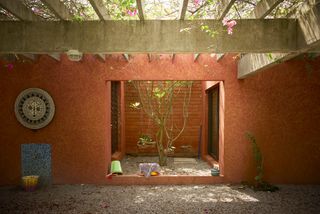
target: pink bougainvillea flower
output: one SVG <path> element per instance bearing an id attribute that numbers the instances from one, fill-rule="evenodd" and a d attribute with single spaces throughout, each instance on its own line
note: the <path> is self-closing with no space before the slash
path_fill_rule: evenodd
<path id="1" fill-rule="evenodd" d="M 229 20 L 225 18 L 222 20 L 223 26 L 227 25 L 228 21 Z"/>
<path id="2" fill-rule="evenodd" d="M 13 68 L 13 64 L 8 64 L 6 65 L 8 69 L 8 70 L 12 70 Z"/>
<path id="3" fill-rule="evenodd" d="M 230 20 L 224 19 L 222 20 L 223 26 L 227 26 L 227 31 L 230 36 L 233 32 L 233 27 L 238 23 L 234 20 Z"/>
<path id="4" fill-rule="evenodd" d="M 238 23 L 234 20 L 230 20 L 232 21 L 228 21 L 227 26 L 232 28 L 232 27 L 236 25 Z"/>
<path id="5" fill-rule="evenodd" d="M 201 3 L 202 0 L 194 0 L 194 5 L 197 6 Z"/>
<path id="6" fill-rule="evenodd" d="M 127 10 L 127 14 L 130 16 L 135 16 L 137 13 L 137 9 L 133 8 Z"/>
<path id="7" fill-rule="evenodd" d="M 233 32 L 233 29 L 231 28 L 227 28 L 227 31 L 230 36 Z"/>
<path id="8" fill-rule="evenodd" d="M 32 7 L 31 10 L 35 13 L 39 13 L 40 12 L 38 8 Z"/>

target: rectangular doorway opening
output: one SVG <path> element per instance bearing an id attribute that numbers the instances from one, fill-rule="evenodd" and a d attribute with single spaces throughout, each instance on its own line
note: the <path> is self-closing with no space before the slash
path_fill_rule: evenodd
<path id="1" fill-rule="evenodd" d="M 177 180 L 188 177 L 202 180 L 206 182 L 213 181 L 218 181 L 223 179 L 224 151 L 223 141 L 224 101 L 224 85 L 223 81 L 184 81 L 178 84 L 171 80 L 164 81 L 158 80 L 132 80 L 115 82 L 110 81 L 109 90 L 112 99 L 110 103 L 111 115 L 110 121 L 112 126 L 110 127 L 111 139 L 110 145 L 112 152 L 112 160 L 120 160 L 123 176 L 116 176 L 115 180 L 110 183 L 123 184 L 134 178 L 133 183 L 140 183 L 144 180 L 139 169 L 139 163 L 160 163 L 159 156 L 157 149 L 159 126 L 157 123 L 159 120 L 153 118 L 162 113 L 169 108 L 170 112 L 164 115 L 171 115 L 165 124 L 169 124 L 168 132 L 179 131 L 175 129 L 183 127 L 184 123 L 183 119 L 184 115 L 188 115 L 185 127 L 181 135 L 176 140 L 174 146 L 174 150 L 167 154 L 167 165 L 160 165 L 160 176 L 155 176 L 154 183 L 159 180 L 178 176 Z M 166 89 L 167 84 L 170 90 L 173 85 L 178 87 L 171 91 L 173 92 L 169 105 L 164 97 L 169 93 Z M 212 176 L 212 167 L 220 170 L 219 176 Z M 164 148 L 167 148 L 168 141 L 163 141 Z M 122 152 L 120 156 L 115 155 L 118 151 Z M 160 103 L 160 98 L 164 98 L 164 103 Z M 184 104 L 185 100 L 189 100 L 187 106 Z"/>
<path id="2" fill-rule="evenodd" d="M 208 101 L 208 145 L 207 150 L 208 148 L 208 154 L 212 157 L 217 161 L 219 161 L 219 84 L 215 86 L 214 86 L 207 91 Z"/>
<path id="3" fill-rule="evenodd" d="M 111 84 L 111 143 L 111 148 L 112 154 L 118 151 L 119 150 L 120 138 L 120 82 L 118 81 L 112 81 Z"/>

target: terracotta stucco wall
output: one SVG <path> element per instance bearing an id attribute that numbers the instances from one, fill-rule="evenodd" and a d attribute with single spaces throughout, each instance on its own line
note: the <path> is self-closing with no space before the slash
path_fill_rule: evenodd
<path id="1" fill-rule="evenodd" d="M 225 82 L 225 173 L 227 177 L 234 181 L 238 181 L 248 177 L 252 178 L 254 173 L 252 165 L 252 152 L 251 147 L 244 136 L 244 133 L 249 131 L 255 135 L 264 156 L 265 172 L 265 177 L 268 181 L 278 183 L 320 183 L 320 173 L 318 169 L 320 162 L 320 69 L 319 65 L 320 59 L 314 60 L 303 60 L 298 58 L 278 65 L 271 69 L 262 72 L 252 77 L 239 81 L 233 81 L 231 75 Z M 242 172 L 246 175 L 244 178 Z M 240 167 L 241 173 L 238 172 Z"/>
<path id="2" fill-rule="evenodd" d="M 87 65 L 82 63 L 74 63 L 69 61 L 64 57 L 60 63 L 55 61 L 44 55 L 34 64 L 28 62 L 19 64 L 15 63 L 13 70 L 7 70 L 1 63 L 0 78 L 0 95 L 1 99 L 0 106 L 0 118 L 1 122 L 0 127 L 0 184 L 16 184 L 20 182 L 20 144 L 33 143 L 44 143 L 52 145 L 52 174 L 54 183 L 101 183 L 104 179 L 109 157 L 107 155 L 111 151 L 106 147 L 108 140 L 107 119 L 110 114 L 107 114 L 108 101 L 107 96 L 107 86 L 104 80 L 98 78 L 92 74 L 96 71 Z M 43 89 L 50 93 L 54 100 L 56 108 L 56 113 L 51 123 L 45 128 L 35 131 L 30 130 L 22 126 L 16 119 L 14 113 L 14 103 L 17 96 L 21 91 L 30 87 L 38 87 Z"/>
<path id="3" fill-rule="evenodd" d="M 130 104 L 139 101 L 138 93 L 131 83 L 127 83 L 125 90 L 125 113 L 126 125 L 125 136 L 126 152 L 132 154 L 157 154 L 157 148 L 137 148 L 137 142 L 140 134 L 147 134 L 151 135 L 154 140 L 157 130 L 153 121 L 144 113 L 142 109 L 137 110 L 130 107 Z M 175 155 L 184 156 L 198 156 L 198 146 L 200 131 L 202 112 L 201 113 L 202 105 L 202 86 L 201 81 L 194 81 L 191 93 L 190 101 L 188 109 L 188 115 L 187 124 L 181 136 L 175 141 L 174 146 L 176 147 L 175 151 Z M 173 101 L 174 123 L 178 128 L 183 127 L 183 107 L 185 92 L 188 88 L 182 88 L 179 93 L 175 97 Z"/>
<path id="4" fill-rule="evenodd" d="M 306 63 L 303 59 L 295 59 L 276 66 L 244 80 L 236 80 L 236 62 L 232 56 L 227 56 L 218 62 L 206 55 L 201 55 L 197 62 L 193 62 L 193 55 L 177 55 L 173 61 L 165 55 L 148 63 L 147 55 L 135 55 L 128 64 L 121 56 L 108 57 L 104 63 L 91 56 L 87 56 L 80 62 L 70 62 L 64 55 L 59 63 L 46 56 L 42 56 L 34 63 L 13 64 L 15 69 L 8 71 L 1 62 L 0 69 L 0 117 L 1 121 L 0 128 L 0 184 L 18 184 L 20 175 L 20 143 L 48 143 L 52 145 L 52 159 L 53 179 L 54 183 L 104 183 L 104 177 L 110 156 L 110 98 L 107 94 L 108 87 L 105 80 L 128 80 L 132 79 L 151 80 L 167 80 L 171 79 L 192 80 L 223 80 L 225 91 L 224 149 L 224 170 L 225 182 L 239 182 L 253 178 L 254 171 L 251 148 L 245 137 L 245 132 L 250 131 L 255 135 L 265 158 L 265 176 L 268 181 L 278 183 L 320 183 L 319 165 L 320 161 L 320 148 L 319 144 L 320 134 L 320 59 Z M 49 126 L 35 132 L 22 127 L 15 118 L 13 108 L 16 96 L 24 89 L 30 87 L 39 87 L 48 91 L 52 96 L 56 105 L 56 114 Z"/>

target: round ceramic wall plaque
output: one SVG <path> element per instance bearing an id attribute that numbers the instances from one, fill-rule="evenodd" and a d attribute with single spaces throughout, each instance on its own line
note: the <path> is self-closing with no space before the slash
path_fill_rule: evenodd
<path id="1" fill-rule="evenodd" d="M 44 127 L 49 124 L 53 117 L 55 112 L 55 108 L 53 100 L 51 96 L 45 91 L 39 88 L 28 88 L 20 93 L 16 99 L 15 104 L 15 114 L 19 122 L 24 126 L 31 129 L 39 129 Z"/>

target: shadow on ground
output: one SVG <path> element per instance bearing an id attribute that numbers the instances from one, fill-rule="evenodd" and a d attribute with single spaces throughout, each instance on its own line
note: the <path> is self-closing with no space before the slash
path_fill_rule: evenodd
<path id="1" fill-rule="evenodd" d="M 110 213 L 320 213 L 320 186 L 280 186 L 280 190 L 274 193 L 264 192 L 256 192 L 243 186 L 212 185 L 182 186 L 108 186 L 86 185 L 54 185 L 48 188 L 43 188 L 33 192 L 23 192 L 20 188 L 12 187 L 0 187 L 0 213 Z"/>

